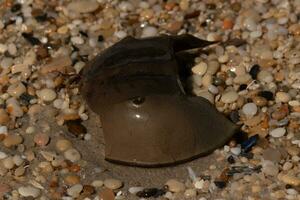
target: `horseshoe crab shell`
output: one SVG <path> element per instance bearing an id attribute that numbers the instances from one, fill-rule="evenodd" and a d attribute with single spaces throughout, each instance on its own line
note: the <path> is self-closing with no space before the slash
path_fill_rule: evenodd
<path id="1" fill-rule="evenodd" d="M 178 61 L 177 53 L 190 49 L 204 47 L 212 43 L 202 40 L 190 35 L 181 35 L 179 36 L 163 36 L 140 39 L 128 37 L 110 47 L 86 65 L 82 73 L 81 92 L 91 110 L 98 114 L 101 118 L 105 142 L 105 157 L 107 161 L 128 165 L 151 167 L 163 166 L 180 163 L 205 155 L 223 145 L 233 136 L 237 129 L 235 125 L 219 112 L 205 98 L 186 95 L 182 81 L 182 71 L 186 71 L 186 66 L 181 66 Z"/>

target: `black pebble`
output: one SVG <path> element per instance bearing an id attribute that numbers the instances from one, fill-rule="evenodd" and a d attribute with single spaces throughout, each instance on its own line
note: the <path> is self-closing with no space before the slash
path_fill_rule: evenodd
<path id="1" fill-rule="evenodd" d="M 257 76 L 260 70 L 260 66 L 257 64 L 255 64 L 255 66 L 254 64 L 250 70 L 249 74 L 251 75 L 252 79 L 256 80 L 257 78 Z"/>
<path id="2" fill-rule="evenodd" d="M 85 32 L 81 30 L 79 32 L 82 36 L 87 37 L 88 37 L 88 34 Z"/>
<path id="3" fill-rule="evenodd" d="M 103 42 L 104 41 L 104 37 L 101 35 L 98 36 L 98 41 L 101 42 Z"/>
<path id="4" fill-rule="evenodd" d="M 227 160 L 230 164 L 234 164 L 235 162 L 235 160 L 233 156 L 232 155 L 228 157 Z"/>
<path id="5" fill-rule="evenodd" d="M 247 84 L 241 84 L 239 87 L 239 91 L 245 90 L 247 88 Z"/>
<path id="6" fill-rule="evenodd" d="M 244 152 L 246 153 L 250 151 L 253 146 L 256 145 L 257 142 L 259 138 L 258 134 L 257 134 L 253 136 L 252 136 L 248 139 L 242 143 L 241 142 L 241 147 L 243 151 Z"/>
<path id="7" fill-rule="evenodd" d="M 20 5 L 22 4 L 14 4 L 11 8 L 11 12 L 16 12 L 20 10 L 22 6 Z"/>
<path id="8" fill-rule="evenodd" d="M 230 120 L 234 123 L 236 123 L 240 121 L 239 118 L 240 120 L 239 112 L 237 110 L 233 110 L 235 111 L 230 112 L 229 116 Z"/>
<path id="9" fill-rule="evenodd" d="M 226 187 L 226 182 L 222 181 L 214 181 L 214 183 L 217 187 L 221 189 Z"/>
<path id="10" fill-rule="evenodd" d="M 40 40 L 38 38 L 34 37 L 32 33 L 22 33 L 22 36 L 30 43 L 32 44 L 30 45 L 37 45 L 41 44 Z"/>
<path id="11" fill-rule="evenodd" d="M 48 18 L 47 14 L 42 14 L 44 15 L 39 15 L 34 18 L 39 22 L 44 22 L 48 20 Z"/>
<path id="12" fill-rule="evenodd" d="M 136 193 L 138 194 L 135 194 L 139 197 L 144 198 L 155 197 L 155 198 L 163 195 L 167 192 L 166 191 L 162 189 L 152 188 L 147 188 L 143 190 Z"/>
<path id="13" fill-rule="evenodd" d="M 269 100 L 273 100 L 274 98 L 273 93 L 269 91 L 262 91 L 258 93 L 258 97 L 259 96 L 263 97 L 269 101 Z"/>

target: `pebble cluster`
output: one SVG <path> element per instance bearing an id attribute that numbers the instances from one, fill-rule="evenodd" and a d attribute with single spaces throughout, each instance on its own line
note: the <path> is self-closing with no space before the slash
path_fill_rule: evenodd
<path id="1" fill-rule="evenodd" d="M 21 199 L 82 199 L 86 200 L 143 199 L 151 197 L 159 199 L 189 199 L 206 200 L 214 198 L 219 199 L 246 199 L 250 200 L 267 199 L 300 199 L 300 92 L 300 0 L 232 0 L 228 1 L 210 0 L 197 1 L 193 0 L 128 0 L 124 1 L 112 0 L 1 0 L 0 6 L 0 198 L 16 200 Z M 106 48 L 128 35 L 141 38 L 163 34 L 182 34 L 188 33 L 210 41 L 220 42 L 201 53 L 195 60 L 196 65 L 191 68 L 191 92 L 195 95 L 207 98 L 218 110 L 226 115 L 235 123 L 241 126 L 248 139 L 242 141 L 234 140 L 215 152 L 218 161 L 213 165 L 207 166 L 207 170 L 200 172 L 188 167 L 186 180 L 180 180 L 170 177 L 166 179 L 164 185 L 154 185 L 151 189 L 140 185 L 127 185 L 126 181 L 114 177 L 97 179 L 85 183 L 81 172 L 85 170 L 84 159 L 81 149 L 77 149 L 69 139 L 62 134 L 58 137 L 48 125 L 53 119 L 58 127 L 66 126 L 70 134 L 89 143 L 92 136 L 82 122 L 89 120 L 89 115 L 79 93 L 78 84 L 80 78 L 79 74 L 85 63 Z M 228 167 L 220 169 L 217 163 L 222 163 Z M 46 115 L 48 119 L 40 119 L 41 112 Z"/>

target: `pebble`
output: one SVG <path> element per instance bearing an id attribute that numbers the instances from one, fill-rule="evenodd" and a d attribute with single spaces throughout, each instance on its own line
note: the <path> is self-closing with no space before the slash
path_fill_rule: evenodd
<path id="1" fill-rule="evenodd" d="M 34 142 L 39 146 L 45 146 L 49 143 L 50 139 L 49 135 L 45 133 L 37 133 L 34 137 Z"/>
<path id="2" fill-rule="evenodd" d="M 129 193 L 134 194 L 135 194 L 145 189 L 143 188 L 145 187 L 131 187 L 128 189 Z"/>
<path id="3" fill-rule="evenodd" d="M 19 188 L 18 187 L 18 191 L 21 196 L 26 197 L 31 197 L 36 198 L 40 195 L 40 191 L 39 189 L 32 186 L 24 186 Z"/>
<path id="4" fill-rule="evenodd" d="M 294 165 L 290 162 L 285 162 L 282 168 L 285 172 L 286 171 L 290 170 L 293 166 Z"/>
<path id="5" fill-rule="evenodd" d="M 3 145 L 6 147 L 10 148 L 10 147 L 18 145 L 18 144 L 22 143 L 23 139 L 20 135 L 8 135 L 3 141 Z"/>
<path id="6" fill-rule="evenodd" d="M 37 91 L 37 95 L 44 101 L 48 102 L 53 101 L 56 97 L 56 93 L 53 89 L 45 88 L 39 91 Z"/>
<path id="7" fill-rule="evenodd" d="M 259 72 L 257 78 L 258 80 L 265 83 L 269 83 L 273 81 L 273 77 L 271 72 L 264 70 L 263 70 Z"/>
<path id="8" fill-rule="evenodd" d="M 205 62 L 201 62 L 199 63 L 195 66 L 192 68 L 192 71 L 193 73 L 201 76 L 205 74 L 207 70 L 208 66 Z"/>
<path id="9" fill-rule="evenodd" d="M 253 116 L 257 113 L 258 109 L 255 103 L 247 103 L 243 106 L 242 110 L 244 114 L 248 117 L 252 117 Z"/>
<path id="10" fill-rule="evenodd" d="M 264 159 L 264 160 L 268 160 L 273 162 L 278 163 L 282 160 L 281 159 L 282 156 L 280 151 L 276 149 L 272 148 L 268 147 L 270 148 L 268 148 L 264 150 L 263 151 L 262 155 Z"/>
<path id="11" fill-rule="evenodd" d="M 111 179 L 105 179 L 103 183 L 104 183 L 104 186 L 108 188 L 113 190 L 121 188 L 123 185 L 123 184 L 120 180 L 116 179 L 109 178 Z"/>
<path id="12" fill-rule="evenodd" d="M 9 185 L 2 183 L 0 183 L 0 198 L 4 198 L 3 197 L 5 194 L 10 192 L 11 191 L 11 187 Z"/>
<path id="13" fill-rule="evenodd" d="M 167 187 L 168 185 L 168 190 L 172 192 L 178 193 L 180 192 L 184 192 L 185 190 L 185 186 L 184 184 L 180 182 L 175 179 L 169 179 L 165 184 Z"/>
<path id="14" fill-rule="evenodd" d="M 221 98 L 221 101 L 224 103 L 231 103 L 235 102 L 238 98 L 238 94 L 234 91 L 230 91 L 223 93 L 223 94 Z"/>
<path id="15" fill-rule="evenodd" d="M 74 198 L 78 197 L 83 188 L 84 187 L 80 184 L 75 184 L 77 185 L 74 185 L 71 187 L 67 189 L 67 194 L 72 197 Z"/>
<path id="16" fill-rule="evenodd" d="M 76 0 L 71 2 L 67 5 L 67 9 L 71 12 L 84 13 L 90 13 L 98 9 L 99 5 L 99 3 L 95 0 Z"/>
<path id="17" fill-rule="evenodd" d="M 0 151 L 0 160 L 1 160 L 7 157 L 8 155 L 4 152 Z"/>
<path id="18" fill-rule="evenodd" d="M 104 184 L 102 180 L 95 180 L 90 184 L 93 186 L 97 188 L 98 186 L 98 188 L 103 186 Z"/>
<path id="19" fill-rule="evenodd" d="M 208 91 L 213 94 L 218 94 L 219 92 L 218 88 L 215 86 L 211 84 L 211 85 L 208 86 Z"/>
<path id="20" fill-rule="evenodd" d="M 280 102 L 284 102 L 285 103 L 289 102 L 291 98 L 289 94 L 284 92 L 277 92 L 276 95 L 276 100 L 278 100 Z"/>
<path id="21" fill-rule="evenodd" d="M 17 98 L 21 96 L 22 94 L 26 92 L 26 88 L 21 82 L 17 82 L 19 83 L 12 84 L 8 87 L 7 92 L 10 95 Z"/>
<path id="22" fill-rule="evenodd" d="M 13 157 L 13 161 L 15 165 L 19 166 L 23 164 L 24 160 L 23 159 L 20 155 L 14 155 Z"/>
<path id="23" fill-rule="evenodd" d="M 76 175 L 69 175 L 65 177 L 64 180 L 65 184 L 70 185 L 75 185 L 79 183 L 80 183 L 80 177 Z"/>
<path id="24" fill-rule="evenodd" d="M 4 159 L 3 158 L 2 163 L 4 168 L 8 169 L 12 169 L 15 165 L 12 157 L 8 157 Z"/>
<path id="25" fill-rule="evenodd" d="M 105 188 L 101 190 L 99 194 L 99 200 L 115 200 L 115 195 L 114 193 L 111 189 Z"/>
<path id="26" fill-rule="evenodd" d="M 148 26 L 143 29 L 141 37 L 143 38 L 146 37 L 152 37 L 157 35 L 158 33 L 158 32 L 157 28 L 156 28 L 152 26 Z"/>
<path id="27" fill-rule="evenodd" d="M 294 186 L 299 186 L 300 184 L 300 178 L 299 178 L 295 176 L 286 174 L 287 175 L 282 175 L 280 178 L 280 180 L 287 184 Z"/>
<path id="28" fill-rule="evenodd" d="M 277 128 L 270 131 L 269 134 L 273 137 L 278 138 L 284 136 L 286 132 L 286 129 L 281 127 L 279 128 Z"/>
<path id="29" fill-rule="evenodd" d="M 184 192 L 184 196 L 187 198 L 193 198 L 197 196 L 197 191 L 194 189 L 188 189 Z"/>
<path id="30" fill-rule="evenodd" d="M 241 147 L 234 147 L 230 149 L 231 153 L 233 153 L 235 155 L 239 155 L 241 152 Z"/>
<path id="31" fill-rule="evenodd" d="M 64 139 L 59 139 L 56 143 L 56 149 L 61 152 L 63 152 L 71 148 L 72 147 L 72 143 L 68 140 Z"/>
<path id="32" fill-rule="evenodd" d="M 68 160 L 72 162 L 76 162 L 80 160 L 81 159 L 81 155 L 80 154 L 76 149 L 72 148 L 67 150 L 64 152 L 64 157 Z"/>
<path id="33" fill-rule="evenodd" d="M 265 160 L 264 162 L 263 160 L 262 167 L 262 172 L 267 175 L 272 176 L 277 176 L 277 175 L 279 172 L 279 168 L 271 161 Z"/>

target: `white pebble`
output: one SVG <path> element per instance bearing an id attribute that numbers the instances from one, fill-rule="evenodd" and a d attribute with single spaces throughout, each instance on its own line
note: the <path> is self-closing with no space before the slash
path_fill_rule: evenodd
<path id="1" fill-rule="evenodd" d="M 202 180 L 199 180 L 194 183 L 194 187 L 197 189 L 203 189 L 205 181 L 204 183 L 204 180 L 200 179 Z"/>
<path id="2" fill-rule="evenodd" d="M 145 37 L 149 37 L 156 36 L 158 32 L 157 28 L 156 28 L 152 26 L 148 26 L 143 29 L 141 37 L 143 38 Z"/>
<path id="3" fill-rule="evenodd" d="M 39 91 L 37 91 L 37 95 L 44 101 L 45 101 L 49 102 L 54 100 L 56 97 L 56 93 L 53 89 L 45 88 Z"/>
<path id="4" fill-rule="evenodd" d="M 39 189 L 32 186 L 27 186 L 25 187 L 26 186 L 18 188 L 18 191 L 21 196 L 26 197 L 30 197 L 30 196 L 34 198 L 36 198 L 40 195 L 40 191 Z"/>
<path id="5" fill-rule="evenodd" d="M 234 147 L 230 149 L 231 153 L 233 153 L 235 155 L 239 155 L 241 152 L 241 147 Z"/>
<path id="6" fill-rule="evenodd" d="M 94 180 L 91 184 L 92 186 L 97 187 L 102 187 L 104 183 L 103 182 L 102 180 Z"/>
<path id="7" fill-rule="evenodd" d="M 80 154 L 76 149 L 72 148 L 70 149 L 69 149 L 64 152 L 64 156 L 66 159 L 72 161 L 70 162 L 75 162 L 80 160 L 81 159 L 81 155 Z"/>
<path id="8" fill-rule="evenodd" d="M 168 180 L 165 184 L 167 187 L 168 185 L 168 190 L 172 192 L 178 193 L 179 192 L 183 192 L 185 190 L 185 186 L 184 184 L 180 182 L 175 179 L 172 179 Z"/>
<path id="9" fill-rule="evenodd" d="M 223 54 L 225 55 L 221 55 L 218 59 L 218 60 L 220 63 L 224 63 L 228 62 L 229 58 L 228 54 Z"/>
<path id="10" fill-rule="evenodd" d="M 286 129 L 281 127 L 279 128 L 273 129 L 269 134 L 273 137 L 278 138 L 284 136 L 286 132 Z"/>
<path id="11" fill-rule="evenodd" d="M 219 92 L 218 88 L 214 85 L 213 86 L 212 84 L 208 86 L 208 91 L 212 93 L 213 94 L 218 94 Z"/>
<path id="12" fill-rule="evenodd" d="M 221 101 L 224 103 L 232 103 L 238 99 L 238 94 L 234 91 L 227 91 L 229 92 L 224 93 L 221 98 Z"/>
<path id="13" fill-rule="evenodd" d="M 200 63 L 193 67 L 192 70 L 193 73 L 201 76 L 205 74 L 207 70 L 208 65 L 204 62 L 200 62 Z"/>
<path id="14" fill-rule="evenodd" d="M 83 44 L 84 44 L 84 40 L 79 36 L 76 36 L 71 38 L 71 42 L 74 44 L 80 44 L 78 45 Z"/>
<path id="15" fill-rule="evenodd" d="M 83 188 L 84 187 L 80 184 L 77 184 L 67 189 L 67 194 L 72 197 L 74 198 L 78 197 Z"/>
<path id="16" fill-rule="evenodd" d="M 257 77 L 259 81 L 267 83 L 269 83 L 273 81 L 273 77 L 271 72 L 264 70 L 263 70 L 259 72 Z"/>
<path id="17" fill-rule="evenodd" d="M 106 187 L 113 190 L 121 188 L 123 184 L 120 180 L 116 179 L 109 178 L 111 179 L 105 179 L 104 182 L 105 187 Z"/>
<path id="18" fill-rule="evenodd" d="M 127 35 L 128 34 L 124 31 L 117 31 L 116 33 L 115 31 L 115 36 L 119 38 L 120 39 L 125 38 Z"/>
<path id="19" fill-rule="evenodd" d="M 79 0 L 75 1 L 71 1 L 67 6 L 67 8 L 69 11 L 70 12 L 85 13 L 89 13 L 94 11 L 98 9 L 99 5 L 99 3 L 97 1 L 93 0 Z"/>
<path id="20" fill-rule="evenodd" d="M 22 164 L 23 164 L 24 161 L 20 155 L 14 155 L 13 157 L 13 161 L 15 165 L 20 166 Z"/>
<path id="21" fill-rule="evenodd" d="M 277 92 L 276 95 L 276 99 L 280 102 L 284 102 L 284 103 L 288 102 L 291 98 L 289 94 L 284 92 Z"/>
<path id="22" fill-rule="evenodd" d="M 243 106 L 242 110 L 245 115 L 249 117 L 254 116 L 257 112 L 257 107 L 255 103 L 247 103 Z"/>
<path id="23" fill-rule="evenodd" d="M 3 134 L 7 134 L 8 132 L 8 130 L 6 126 L 0 126 L 0 135 Z"/>
<path id="24" fill-rule="evenodd" d="M 128 191 L 130 192 L 128 193 L 135 194 L 136 194 L 136 193 L 141 191 L 145 188 L 143 187 L 130 187 Z"/>
<path id="25" fill-rule="evenodd" d="M 7 154 L 4 152 L 0 151 L 0 160 L 7 158 Z"/>

